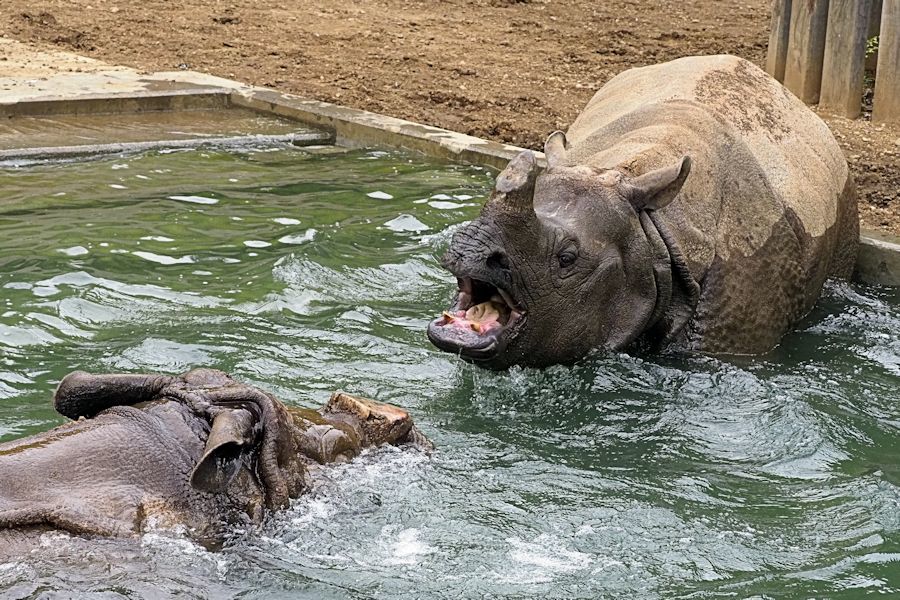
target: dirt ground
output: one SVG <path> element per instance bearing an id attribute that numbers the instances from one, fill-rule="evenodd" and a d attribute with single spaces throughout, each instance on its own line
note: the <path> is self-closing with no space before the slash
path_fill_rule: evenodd
<path id="1" fill-rule="evenodd" d="M 191 69 L 536 149 L 549 132 L 567 127 L 599 86 L 621 70 L 693 54 L 732 53 L 762 65 L 766 54 L 770 0 L 675 0 L 215 0 L 2 0 L 0 7 L 0 36 L 59 47 L 109 62 L 149 70 Z M 900 126 L 873 126 L 868 120 L 826 119 L 848 157 L 860 190 L 863 226 L 900 233 Z"/>

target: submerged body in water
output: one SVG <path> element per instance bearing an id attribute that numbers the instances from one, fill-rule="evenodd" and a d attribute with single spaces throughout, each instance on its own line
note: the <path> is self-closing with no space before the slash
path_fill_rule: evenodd
<path id="1" fill-rule="evenodd" d="M 192 538 L 208 546 L 220 545 L 232 528 L 261 525 L 267 512 L 288 507 L 289 501 L 310 488 L 309 470 L 323 464 L 349 461 L 370 445 L 414 443 L 421 447 L 429 445 L 403 409 L 338 392 L 319 411 L 288 408 L 270 394 L 236 381 L 221 371 L 197 368 L 182 375 L 91 375 L 76 371 L 62 380 L 53 401 L 60 414 L 77 420 L 44 433 L 0 445 L 0 542 L 0 555 L 15 556 L 34 544 L 38 535 L 53 529 L 79 534 L 120 537 L 135 536 L 154 526 L 172 528 L 182 524 Z"/>

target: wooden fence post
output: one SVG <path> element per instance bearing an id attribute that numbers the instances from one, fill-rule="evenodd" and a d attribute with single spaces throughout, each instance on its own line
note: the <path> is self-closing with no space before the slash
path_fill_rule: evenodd
<path id="1" fill-rule="evenodd" d="M 870 12 L 870 23 L 867 36 L 867 40 L 880 35 L 881 16 L 883 5 L 882 0 L 874 0 Z M 877 66 L 877 51 L 866 58 L 866 70 L 875 73 Z"/>
<path id="2" fill-rule="evenodd" d="M 815 104 L 819 101 L 828 13 L 828 0 L 804 0 L 793 3 L 790 22 L 790 38 L 785 66 L 784 85 L 807 104 Z"/>
<path id="3" fill-rule="evenodd" d="M 850 118 L 857 118 L 861 113 L 861 100 L 863 91 L 865 62 L 871 0 L 830 0 L 821 85 L 820 108 L 831 113 Z"/>
<path id="4" fill-rule="evenodd" d="M 873 115 L 873 121 L 890 122 L 900 122 L 900 0 L 884 0 L 881 21 L 881 28 L 879 42 L 879 55 L 875 88 Z"/>
<path id="5" fill-rule="evenodd" d="M 772 0 L 772 17 L 770 35 L 767 54 L 766 71 L 780 82 L 784 82 L 785 68 L 789 38 L 792 0 Z"/>

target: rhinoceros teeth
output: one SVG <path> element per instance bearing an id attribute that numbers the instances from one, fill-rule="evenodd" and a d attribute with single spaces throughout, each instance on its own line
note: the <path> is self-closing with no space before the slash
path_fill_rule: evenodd
<path id="1" fill-rule="evenodd" d="M 458 277 L 457 282 L 458 288 L 461 293 L 465 293 L 471 296 L 473 287 L 472 280 L 467 277 L 462 278 Z"/>
<path id="2" fill-rule="evenodd" d="M 458 296 L 456 304 L 458 308 L 462 310 L 466 310 L 472 306 L 473 302 L 471 294 L 461 290 L 458 294 Z"/>

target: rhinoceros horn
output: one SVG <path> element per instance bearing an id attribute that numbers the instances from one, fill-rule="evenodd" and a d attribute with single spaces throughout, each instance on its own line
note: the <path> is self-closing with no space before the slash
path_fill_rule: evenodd
<path id="1" fill-rule="evenodd" d="M 535 181 L 539 171 L 534 155 L 529 149 L 522 152 L 511 160 L 505 169 L 498 175 L 495 185 L 495 189 L 485 207 L 489 210 L 498 210 L 509 213 L 515 213 L 525 215 L 534 215 L 533 200 Z"/>

